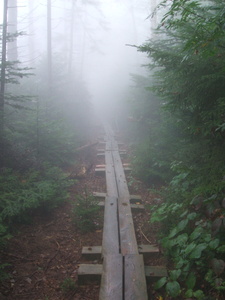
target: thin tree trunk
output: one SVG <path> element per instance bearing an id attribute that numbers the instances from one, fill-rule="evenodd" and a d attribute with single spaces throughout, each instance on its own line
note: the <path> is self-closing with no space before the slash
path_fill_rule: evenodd
<path id="1" fill-rule="evenodd" d="M 71 16 L 70 33 L 70 37 L 69 42 L 70 40 L 69 53 L 68 70 L 68 76 L 70 80 L 72 78 L 72 74 L 73 58 L 74 42 L 74 19 L 75 3 L 77 1 L 73 1 L 72 4 L 71 12 Z"/>
<path id="2" fill-rule="evenodd" d="M 47 102 L 49 103 L 51 97 L 52 89 L 52 29 L 51 14 L 52 16 L 51 9 L 51 0 L 48 0 L 47 5 L 47 52 L 48 68 L 47 72 L 48 76 L 48 97 Z"/>
<path id="3" fill-rule="evenodd" d="M 29 5 L 29 46 L 29 54 L 30 66 L 34 66 L 34 61 L 35 63 L 34 56 L 35 47 L 34 30 L 34 12 L 33 14 L 34 8 L 34 2 L 32 1 L 28 1 Z"/>
<path id="4" fill-rule="evenodd" d="M 16 34 L 17 32 L 17 0 L 8 0 L 8 30 L 9 34 Z M 17 61 L 18 59 L 17 43 L 17 39 L 15 36 L 12 41 L 8 42 L 7 47 L 7 53 L 8 61 Z"/>
<path id="5" fill-rule="evenodd" d="M 1 68 L 0 89 L 0 152 L 0 167 L 4 166 L 3 165 L 4 153 L 4 114 L 5 94 L 5 87 L 6 79 L 5 81 L 6 65 L 6 56 L 7 36 L 7 18 L 8 4 L 8 0 L 4 0 L 4 10 L 3 19 L 2 40 L 2 47 Z"/>

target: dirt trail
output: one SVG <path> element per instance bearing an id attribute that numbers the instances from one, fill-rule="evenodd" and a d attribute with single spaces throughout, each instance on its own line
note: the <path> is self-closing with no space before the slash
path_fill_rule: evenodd
<path id="1" fill-rule="evenodd" d="M 64 286 L 71 282 L 76 285 L 77 277 L 77 269 L 82 262 L 81 251 L 83 246 L 93 246 L 101 245 L 102 233 L 101 227 L 96 231 L 84 234 L 77 229 L 73 221 L 72 203 L 76 201 L 76 196 L 81 195 L 87 189 L 90 193 L 95 192 L 106 192 L 105 181 L 105 177 L 95 176 L 95 165 L 104 163 L 104 159 L 97 157 L 97 149 L 100 145 L 94 145 L 92 148 L 82 151 L 79 158 L 79 164 L 68 172 L 72 178 L 79 178 L 78 182 L 70 188 L 70 201 L 57 208 L 50 214 L 45 214 L 38 212 L 33 218 L 32 224 L 24 225 L 19 227 L 17 232 L 10 241 L 7 249 L 1 255 L 10 266 L 8 267 L 10 278 L 4 282 L 0 289 L 0 300 L 75 300 L 98 299 L 99 285 L 90 285 L 82 287 L 77 286 L 69 290 Z M 157 227 L 149 227 L 149 212 L 145 211 L 142 213 L 135 213 L 134 218 L 134 222 L 136 230 L 137 238 L 139 244 L 156 244 L 156 239 Z M 127 179 L 131 194 L 136 194 L 141 195 L 144 204 L 153 204 L 155 198 L 141 182 L 134 180 Z M 155 265 L 164 264 L 161 255 L 148 263 Z M 152 295 L 153 299 L 157 299 L 156 295 Z"/>

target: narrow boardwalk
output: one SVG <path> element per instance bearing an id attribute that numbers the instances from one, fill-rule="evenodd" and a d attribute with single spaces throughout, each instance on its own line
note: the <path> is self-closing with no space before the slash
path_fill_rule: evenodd
<path id="1" fill-rule="evenodd" d="M 105 126 L 106 136 L 106 145 L 105 156 L 106 174 L 107 196 L 105 200 L 105 206 L 104 225 L 102 250 L 103 260 L 103 271 L 100 292 L 100 299 L 113 299 L 117 300 L 122 299 L 141 299 L 143 300 L 148 299 L 147 292 L 143 256 L 139 254 L 134 228 L 130 204 L 130 196 L 125 176 L 123 165 L 120 156 L 117 142 L 115 141 L 113 133 L 109 127 Z"/>
<path id="2" fill-rule="evenodd" d="M 113 132 L 109 126 L 105 124 L 105 148 L 104 153 L 106 165 L 102 166 L 105 173 L 107 192 L 105 195 L 104 212 L 104 221 L 102 247 L 98 247 L 98 251 L 100 252 L 103 259 L 103 265 L 80 265 L 78 276 L 88 274 L 100 276 L 101 280 L 99 299 L 102 300 L 148 300 L 146 280 L 146 276 L 148 272 L 152 275 L 159 273 L 155 276 L 166 276 L 166 270 L 155 267 L 151 267 L 150 271 L 145 268 L 144 263 L 143 254 L 139 254 L 140 246 L 138 248 L 134 227 L 130 201 L 131 197 L 129 192 L 124 169 L 121 159 L 118 144 L 115 139 Z M 151 247 L 150 252 L 158 251 L 158 249 Z"/>

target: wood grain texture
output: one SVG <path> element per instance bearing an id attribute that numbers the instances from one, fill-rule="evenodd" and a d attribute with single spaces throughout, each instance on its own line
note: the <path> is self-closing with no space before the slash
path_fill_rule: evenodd
<path id="1" fill-rule="evenodd" d="M 123 167 L 120 156 L 118 151 L 114 151 L 113 156 L 117 185 L 119 197 L 118 200 L 119 222 L 120 235 L 121 247 L 121 252 L 123 255 L 130 254 L 138 254 L 138 250 L 136 237 L 134 227 L 133 220 L 130 203 L 130 195 Z"/>
<path id="2" fill-rule="evenodd" d="M 107 255 L 104 257 L 103 266 L 103 271 L 101 281 L 101 285 L 99 299 L 102 300 L 122 300 L 123 298 L 123 259 L 122 255 Z"/>
<path id="3" fill-rule="evenodd" d="M 124 300 L 146 300 L 148 299 L 146 282 L 144 264 L 142 255 L 132 255 L 129 254 L 125 256 L 124 271 L 124 277 L 125 287 L 124 285 L 125 295 Z"/>
<path id="4" fill-rule="evenodd" d="M 103 233 L 102 250 L 102 256 L 104 257 L 109 254 L 119 254 L 120 247 L 119 242 L 118 218 L 117 209 L 118 211 L 117 204 L 117 198 L 115 197 L 110 196 L 112 197 L 107 196 L 105 200 L 104 221 Z"/>

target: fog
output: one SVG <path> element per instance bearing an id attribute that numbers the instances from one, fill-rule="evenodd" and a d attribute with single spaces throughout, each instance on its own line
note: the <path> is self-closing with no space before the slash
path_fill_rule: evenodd
<path id="1" fill-rule="evenodd" d="M 131 84 L 130 73 L 145 73 L 145 69 L 141 66 L 146 62 L 146 57 L 138 51 L 133 45 L 140 45 L 152 35 L 151 27 L 155 21 L 148 17 L 151 13 L 157 1 L 152 1 L 151 4 L 146 0 L 126 0 L 122 1 L 114 0 L 102 0 L 70 1 L 54 0 L 50 1 L 44 0 L 37 1 L 17 0 L 18 20 L 17 30 L 26 34 L 17 38 L 18 56 L 18 60 L 25 66 L 36 68 L 47 54 L 47 4 L 51 2 L 51 46 L 52 64 L 55 65 L 54 55 L 60 56 L 71 80 L 75 80 L 82 81 L 85 85 L 90 96 L 90 100 L 97 109 L 101 108 L 103 114 L 108 112 L 112 112 L 119 104 Z M 9 0 L 9 11 L 12 7 Z"/>

